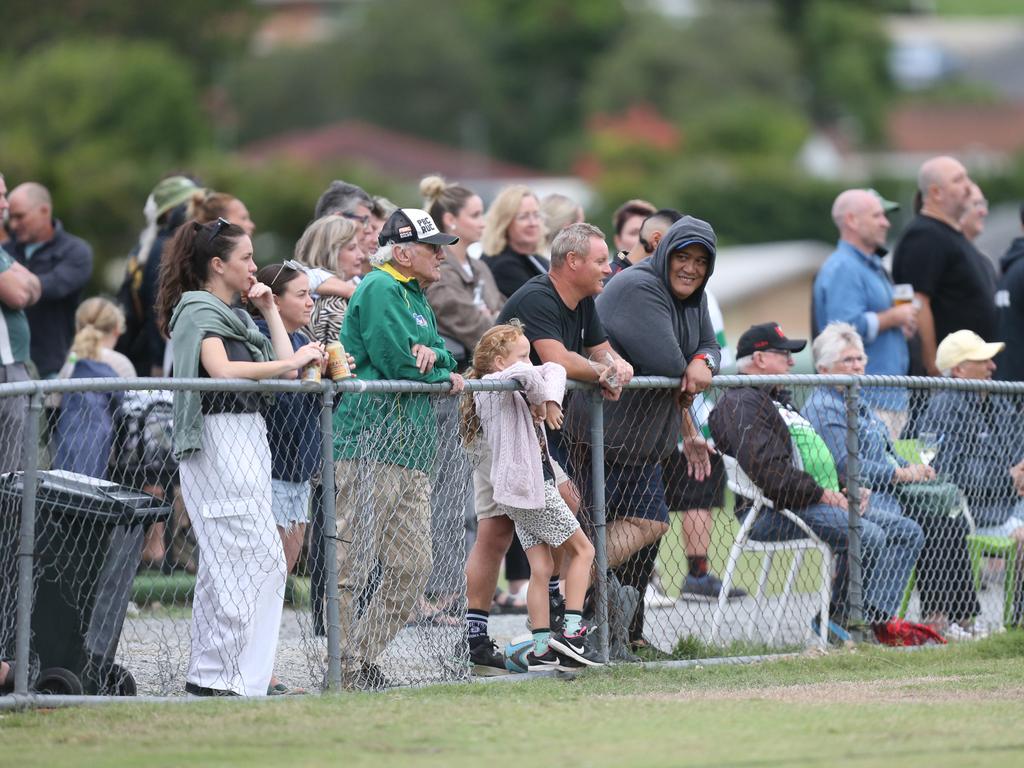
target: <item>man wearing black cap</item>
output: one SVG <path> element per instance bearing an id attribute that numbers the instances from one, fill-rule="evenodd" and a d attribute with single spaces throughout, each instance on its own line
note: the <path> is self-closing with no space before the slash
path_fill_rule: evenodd
<path id="1" fill-rule="evenodd" d="M 801 518 L 831 549 L 835 560 L 829 635 L 835 640 L 847 640 L 848 542 L 849 521 L 847 499 L 841 489 L 836 466 L 824 441 L 792 404 L 789 392 L 775 384 L 727 389 L 710 415 L 710 427 L 718 449 L 736 460 L 744 471 L 773 504 L 753 524 L 751 539 L 765 541 L 801 538 L 805 534 L 773 509 L 789 509 Z M 895 617 L 905 584 L 893 575 L 903 573 L 907 563 L 915 562 L 924 540 L 919 526 L 903 516 L 872 509 L 865 518 L 869 495 L 863 489 L 860 524 L 864 569 L 863 616 L 881 642 L 889 642 L 894 638 L 901 644 L 916 644 L 905 623 Z M 792 354 L 804 349 L 807 340 L 787 338 L 779 325 L 772 322 L 752 326 L 739 338 L 737 363 L 740 374 L 759 375 L 786 374 L 793 364 Z M 750 505 L 738 502 L 737 514 L 742 517 Z M 817 632 L 816 617 L 811 624 Z"/>
<path id="2" fill-rule="evenodd" d="M 343 396 L 334 416 L 334 444 L 338 526 L 338 571 L 344 683 L 351 688 L 383 688 L 389 684 L 375 660 L 406 622 L 425 586 L 432 567 L 430 551 L 430 473 L 436 449 L 436 421 L 429 399 L 421 395 L 383 393 Z M 370 259 L 374 269 L 363 279 L 350 301 L 339 340 L 353 358 L 363 381 L 404 379 L 429 383 L 451 382 L 453 394 L 464 387 L 454 359 L 437 330 L 436 320 L 421 285 L 438 280 L 443 254 L 440 247 L 458 242 L 458 238 L 440 232 L 427 211 L 401 208 L 390 216 L 378 237 L 380 247 Z M 372 570 L 379 561 L 381 574 L 372 594 L 361 611 L 358 602 Z"/>

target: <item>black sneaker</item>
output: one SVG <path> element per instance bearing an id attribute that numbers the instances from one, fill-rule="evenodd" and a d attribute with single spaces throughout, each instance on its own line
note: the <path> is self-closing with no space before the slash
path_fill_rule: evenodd
<path id="1" fill-rule="evenodd" d="M 710 571 L 702 576 L 687 575 L 680 594 L 680 599 L 686 601 L 717 602 L 723 585 L 720 579 Z M 728 593 L 727 599 L 735 599 L 747 596 L 747 591 L 737 587 L 731 587 Z"/>
<path id="2" fill-rule="evenodd" d="M 563 632 L 553 634 L 549 642 L 551 647 L 564 659 L 576 664 L 568 664 L 569 668 L 577 668 L 581 666 L 599 666 L 603 664 L 587 652 L 585 645 L 587 630 L 582 627 L 573 635 L 567 635 Z"/>
<path id="3" fill-rule="evenodd" d="M 558 669 L 560 665 L 560 660 L 558 655 L 550 646 L 543 655 L 537 656 L 535 651 L 530 651 L 527 655 L 528 671 L 532 672 L 545 670 Z"/>
<path id="4" fill-rule="evenodd" d="M 369 691 L 380 690 L 394 686 L 392 681 L 386 676 L 378 665 L 373 663 L 363 663 L 358 668 L 350 670 L 343 670 L 342 679 L 343 687 L 350 690 Z"/>
<path id="5" fill-rule="evenodd" d="M 483 677 L 504 675 L 510 673 L 506 667 L 504 654 L 499 651 L 496 643 L 489 637 L 485 637 L 476 642 L 470 644 L 470 662 L 473 666 L 472 671 L 474 675 Z"/>
<path id="6" fill-rule="evenodd" d="M 565 608 L 565 603 L 564 598 L 561 593 L 551 594 L 549 591 L 549 621 L 551 630 L 553 634 L 557 634 L 561 632 L 564 626 Z"/>
<path id="7" fill-rule="evenodd" d="M 553 634 L 560 632 L 564 628 L 565 605 L 564 598 L 561 593 L 553 594 L 549 593 L 549 627 Z M 527 617 L 527 629 L 533 630 L 532 622 Z"/>

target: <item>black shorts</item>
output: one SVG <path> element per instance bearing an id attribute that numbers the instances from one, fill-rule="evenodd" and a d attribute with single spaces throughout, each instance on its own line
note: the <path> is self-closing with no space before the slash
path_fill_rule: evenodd
<path id="1" fill-rule="evenodd" d="M 687 475 L 687 462 L 684 454 L 677 450 L 673 450 L 672 454 L 662 462 L 662 471 L 666 501 L 671 511 L 686 511 L 694 509 L 707 509 L 724 506 L 725 473 L 723 460 L 719 454 L 711 454 L 711 475 L 700 482 Z"/>

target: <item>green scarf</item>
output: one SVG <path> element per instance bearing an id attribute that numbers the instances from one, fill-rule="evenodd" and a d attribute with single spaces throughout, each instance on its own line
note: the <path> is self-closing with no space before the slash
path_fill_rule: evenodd
<path id="1" fill-rule="evenodd" d="M 276 359 L 271 342 L 261 333 L 248 315 L 241 316 L 209 291 L 185 292 L 176 306 L 169 325 L 173 344 L 173 375 L 178 378 L 194 378 L 199 376 L 201 341 L 209 334 L 243 342 L 257 363 Z M 175 459 L 180 460 L 201 449 L 203 421 L 200 391 L 175 391 L 173 408 L 174 428 L 173 444 Z"/>

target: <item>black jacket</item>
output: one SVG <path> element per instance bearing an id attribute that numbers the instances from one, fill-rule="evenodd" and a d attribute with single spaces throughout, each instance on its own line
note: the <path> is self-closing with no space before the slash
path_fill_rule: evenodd
<path id="1" fill-rule="evenodd" d="M 508 299 L 531 278 L 549 272 L 549 264 L 548 260 L 538 255 L 522 255 L 508 246 L 503 251 L 495 255 L 485 255 L 482 260 L 489 268 L 499 291 Z"/>
<path id="2" fill-rule="evenodd" d="M 820 502 L 823 489 L 812 476 L 795 465 L 794 448 L 790 433 L 774 401 L 789 405 L 789 393 L 781 388 L 770 391 L 754 386 L 726 390 L 710 414 L 709 425 L 717 449 L 736 459 L 742 469 L 777 508 L 787 508 L 795 512 Z M 740 515 L 748 505 L 743 505 L 736 511 Z"/>
<path id="3" fill-rule="evenodd" d="M 30 354 L 42 378 L 57 374 L 63 365 L 75 333 L 74 315 L 81 300 L 82 291 L 92 275 L 93 254 L 90 245 L 84 240 L 66 232 L 59 221 L 55 220 L 53 238 L 37 247 L 30 258 L 26 258 L 27 245 L 15 242 L 13 246 L 13 257 L 39 278 L 42 290 L 40 300 L 34 305 L 25 309 L 31 332 Z"/>
<path id="4" fill-rule="evenodd" d="M 997 339 L 1006 343 L 1006 349 L 995 358 L 997 366 L 995 377 L 1002 380 L 1019 381 L 1024 380 L 1024 237 L 1019 237 L 1012 242 L 1007 252 L 1000 260 L 1001 276 L 998 285 L 995 299 L 997 316 Z"/>

